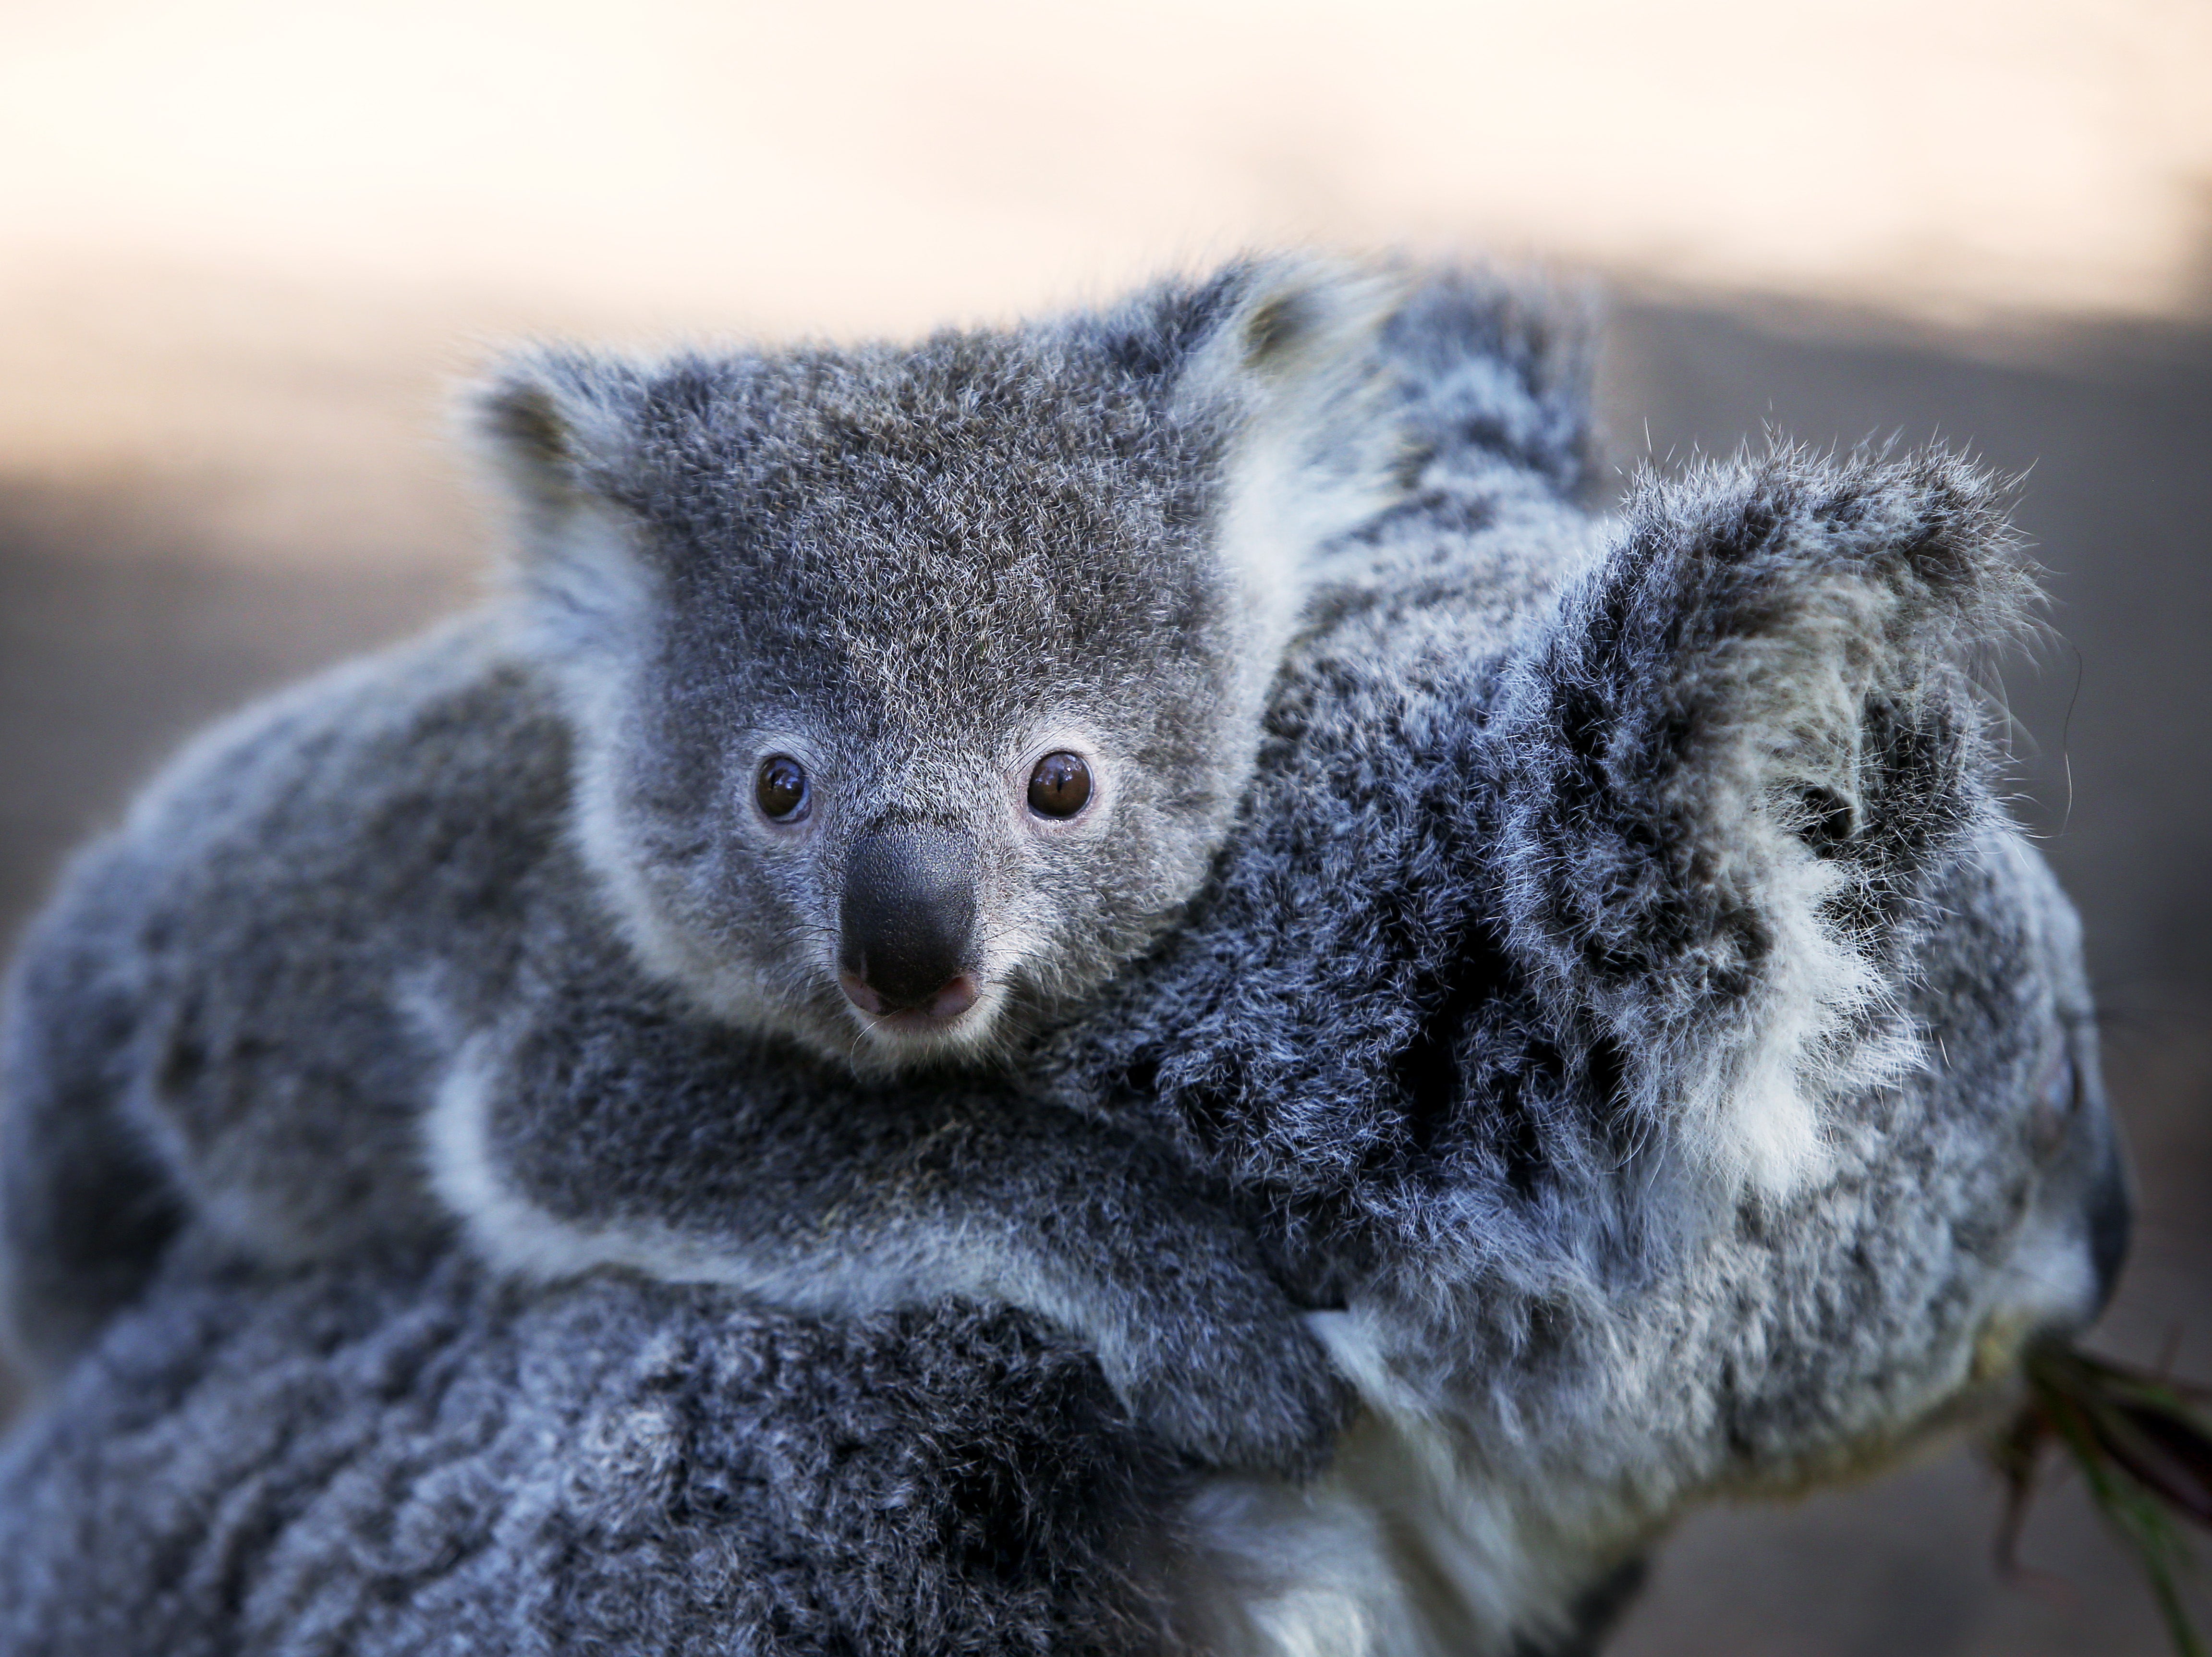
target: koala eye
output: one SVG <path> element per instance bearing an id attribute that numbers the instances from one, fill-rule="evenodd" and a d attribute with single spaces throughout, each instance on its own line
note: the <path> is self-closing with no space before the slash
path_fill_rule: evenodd
<path id="1" fill-rule="evenodd" d="M 2080 1101 L 2080 1076 L 2070 1055 L 2062 1051 L 2045 1069 L 2034 1105 L 2032 1120 L 2032 1135 L 2038 1153 L 2048 1156 L 2063 1147 Z"/>
<path id="2" fill-rule="evenodd" d="M 2080 1079 L 2070 1055 L 2061 1053 L 2048 1069 L 2043 1084 L 2044 1101 L 2050 1109 L 2061 1113 L 2070 1113 L 2076 1104 Z"/>
<path id="3" fill-rule="evenodd" d="M 1060 750 L 1047 755 L 1037 762 L 1028 784 L 1027 797 L 1030 810 L 1040 816 L 1051 819 L 1069 819 L 1082 810 L 1092 795 L 1092 782 L 1087 765 L 1078 754 Z"/>
<path id="4" fill-rule="evenodd" d="M 770 819 L 785 822 L 802 815 L 808 801 L 808 778 L 803 765 L 788 755 L 775 754 L 763 760 L 757 775 L 756 801 L 763 813 Z"/>

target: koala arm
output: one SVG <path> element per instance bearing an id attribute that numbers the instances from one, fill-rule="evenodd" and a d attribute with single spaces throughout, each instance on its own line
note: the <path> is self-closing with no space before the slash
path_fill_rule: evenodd
<path id="1" fill-rule="evenodd" d="M 139 1290 L 179 1227 L 204 1221 L 247 1258 L 289 1262 L 342 1254 L 397 1234 L 432 1235 L 445 1219 L 422 1189 L 416 1130 L 443 1054 L 421 1040 L 394 986 L 433 966 L 453 995 L 480 1003 L 501 993 L 545 885 L 566 885 L 567 735 L 537 679 L 511 659 L 497 616 L 483 612 L 295 686 L 212 728 L 174 758 L 112 833 L 79 855 L 24 939 L 0 995 L 0 1317 L 31 1368 L 56 1371 Z"/>
<path id="2" fill-rule="evenodd" d="M 793 1310 L 848 1315 L 925 1306 L 951 1298 L 1009 1304 L 1046 1317 L 1088 1344 L 1133 1416 L 1178 1450 L 1209 1463 L 1305 1471 L 1327 1455 L 1347 1398 L 1246 1225 L 1160 1150 L 1093 1120 L 992 1087 L 935 1077 L 867 1083 L 786 1046 L 704 1021 L 635 984 L 626 995 L 581 982 L 532 999 L 525 1015 L 467 1044 L 427 1123 L 432 1181 L 481 1253 L 507 1270 L 551 1279 L 615 1264 L 665 1281 L 720 1282 Z"/>
<path id="3" fill-rule="evenodd" d="M 0 994 L 0 1330 L 11 1358 L 38 1379 L 58 1373 L 114 1312 L 137 1297 L 181 1219 L 182 1197 L 125 1107 L 143 1017 L 137 986 L 100 880 L 83 877 L 33 925 Z M 84 860 L 79 868 L 102 874 L 106 861 Z"/>

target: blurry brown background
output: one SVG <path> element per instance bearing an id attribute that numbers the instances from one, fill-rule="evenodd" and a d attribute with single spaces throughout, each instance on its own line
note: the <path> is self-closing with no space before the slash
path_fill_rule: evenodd
<path id="1" fill-rule="evenodd" d="M 1622 461 L 1731 446 L 1766 423 L 1815 441 L 1942 435 L 2028 476 L 2020 515 L 2051 569 L 2062 644 L 2011 674 L 2025 815 L 2083 905 L 2110 1028 L 2107 1065 L 2142 1173 L 2141 1240 L 2104 1344 L 2212 1377 L 2212 7 L 2203 0 L 1862 0 L 1851 8 L 1590 0 L 1534 4 L 1133 0 L 1112 9 L 819 3 L 803 13 L 698 0 L 439 0 L 320 6 L 257 0 L 16 0 L 0 5 L 0 929 L 12 935 L 69 845 L 106 820 L 182 733 L 256 691 L 466 603 L 486 564 L 480 517 L 441 439 L 444 387 L 498 338 L 549 330 L 635 338 L 907 330 L 1098 295 L 1160 267 L 1285 240 L 1483 252 L 1602 278 L 1616 296 L 1603 399 Z M 1667 1553 L 1620 1645 L 1629 1654 L 2148 1654 L 2162 1648 L 2146 1598 L 2073 1489 L 2061 1487 L 2029 1527 L 2026 1554 L 2050 1579 L 2007 1586 L 1990 1569 L 1995 1488 L 1963 1449 L 1861 1490 L 1694 1519 Z"/>

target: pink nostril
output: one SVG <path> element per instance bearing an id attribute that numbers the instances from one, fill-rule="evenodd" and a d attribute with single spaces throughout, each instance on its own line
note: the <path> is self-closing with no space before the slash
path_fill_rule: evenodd
<path id="1" fill-rule="evenodd" d="M 844 994 L 854 1005 L 864 1012 L 874 1015 L 881 1015 L 884 1009 L 881 996 L 854 973 L 842 971 L 838 976 L 838 981 Z"/>
<path id="2" fill-rule="evenodd" d="M 980 997 L 980 989 L 973 976 L 963 972 L 941 984 L 924 1006 L 898 1008 L 887 1003 L 882 994 L 854 972 L 845 971 L 837 974 L 840 988 L 852 1004 L 872 1017 L 888 1020 L 896 1024 L 926 1025 L 951 1022 L 976 1003 Z"/>
<path id="3" fill-rule="evenodd" d="M 978 986 L 969 974 L 963 973 L 955 977 L 939 990 L 930 1005 L 928 1011 L 934 1019 L 949 1021 L 963 1014 L 975 1003 L 979 996 Z"/>

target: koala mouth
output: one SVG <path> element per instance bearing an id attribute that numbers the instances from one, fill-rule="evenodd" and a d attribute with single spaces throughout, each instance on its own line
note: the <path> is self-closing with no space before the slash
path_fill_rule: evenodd
<path id="1" fill-rule="evenodd" d="M 981 998 L 981 988 L 972 972 L 959 972 L 921 998 L 894 1003 L 854 971 L 840 971 L 837 982 L 849 1002 L 863 1014 L 869 1028 L 898 1035 L 927 1036 L 945 1033 L 967 1016 Z"/>

